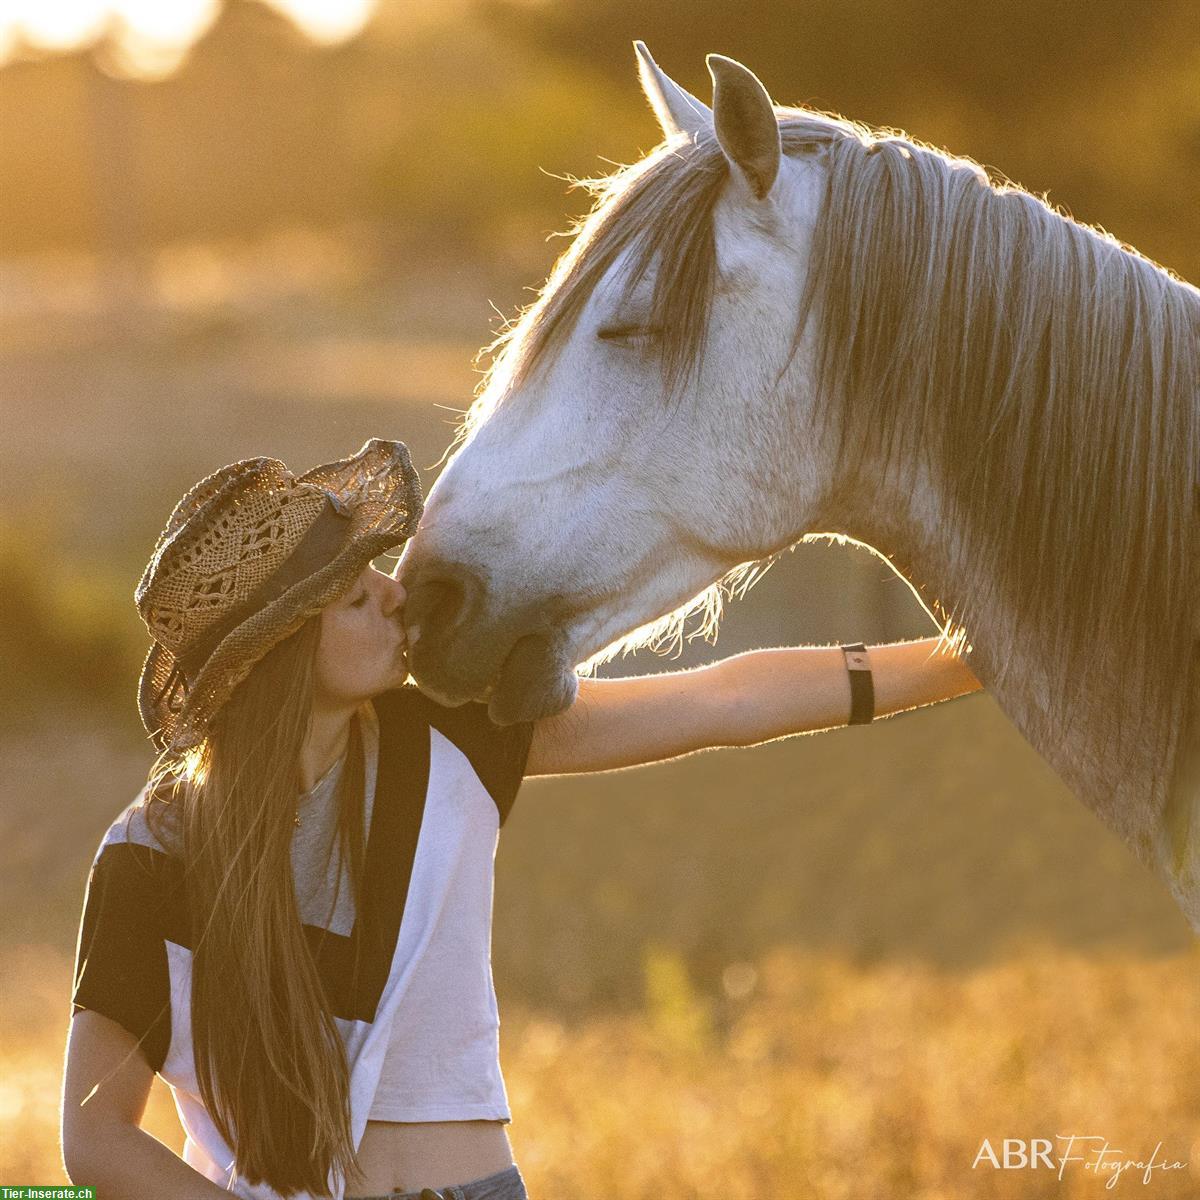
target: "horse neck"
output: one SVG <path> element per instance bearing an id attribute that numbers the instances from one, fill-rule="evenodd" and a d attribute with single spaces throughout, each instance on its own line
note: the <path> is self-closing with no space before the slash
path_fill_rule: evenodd
<path id="1" fill-rule="evenodd" d="M 1163 787 L 1152 764 L 1113 754 L 1110 733 L 1115 697 L 1111 694 L 1092 696 L 1069 729 L 1056 728 L 1047 715 L 1046 697 L 1060 682 L 1050 677 L 1040 656 L 1029 646 L 1029 616 L 995 603 L 986 608 L 977 598 L 995 596 L 995 589 L 986 586 L 985 554 L 967 531 L 947 518 L 936 488 L 928 479 L 889 479 L 882 473 L 869 481 L 841 483 L 822 514 L 818 528 L 849 534 L 886 556 L 942 622 L 948 617 L 963 629 L 972 648 L 968 662 L 984 687 L 1016 727 L 1073 792 L 1149 866 L 1153 866 L 1155 814 L 1161 809 Z"/>

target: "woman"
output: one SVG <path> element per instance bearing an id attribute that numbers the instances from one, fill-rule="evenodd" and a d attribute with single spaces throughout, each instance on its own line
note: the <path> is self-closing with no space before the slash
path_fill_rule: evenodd
<path id="1" fill-rule="evenodd" d="M 339 1200 L 524 1200 L 527 1194 L 504 1127 L 511 1119 L 498 1060 L 498 1021 L 490 967 L 492 871 L 497 838 L 524 776 L 604 770 L 860 721 L 972 691 L 979 683 L 956 657 L 933 653 L 934 639 L 871 648 L 800 648 L 748 652 L 700 669 L 627 679 L 581 681 L 577 702 L 563 715 L 497 728 L 481 703 L 443 709 L 406 682 L 402 586 L 370 563 L 411 536 L 422 510 L 416 474 L 403 444 L 372 439 L 353 457 L 294 476 L 276 459 L 236 462 L 199 483 L 176 506 L 135 594 L 153 640 L 139 686 L 139 711 L 161 754 L 146 789 L 110 827 L 93 862 L 81 924 L 63 1096 L 62 1151 L 70 1179 L 95 1186 L 106 1199 L 331 1196 Z M 171 1086 L 187 1137 L 182 1161 L 138 1127 L 156 1071 Z"/>

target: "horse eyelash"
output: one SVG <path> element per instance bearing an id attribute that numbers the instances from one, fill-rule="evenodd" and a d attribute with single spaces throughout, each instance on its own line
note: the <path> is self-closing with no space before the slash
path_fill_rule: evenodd
<path id="1" fill-rule="evenodd" d="M 626 341 L 633 342 L 657 338 L 660 332 L 657 328 L 632 324 L 606 327 L 597 330 L 596 337 L 605 341 Z"/>

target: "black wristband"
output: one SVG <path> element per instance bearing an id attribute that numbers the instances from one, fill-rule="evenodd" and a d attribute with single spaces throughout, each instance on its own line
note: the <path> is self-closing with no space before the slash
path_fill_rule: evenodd
<path id="1" fill-rule="evenodd" d="M 872 673 L 865 645 L 861 643 L 841 645 L 844 655 L 851 688 L 851 710 L 848 724 L 867 724 L 873 721 L 875 714 L 875 703 Z"/>

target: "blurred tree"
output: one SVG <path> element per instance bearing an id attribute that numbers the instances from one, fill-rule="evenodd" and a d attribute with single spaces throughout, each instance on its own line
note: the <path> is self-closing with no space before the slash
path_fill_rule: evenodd
<path id="1" fill-rule="evenodd" d="M 45 530 L 6 523 L 0 525 L 0 632 L 0 662 L 3 666 L 0 694 L 0 729 L 37 728 L 47 722 L 46 705 L 68 694 L 107 708 L 106 716 L 129 707 L 130 690 L 142 649 L 142 639 L 130 637 L 123 604 L 118 609 L 114 597 L 126 598 L 127 581 L 100 574 L 94 567 L 79 570 L 62 563 Z"/>
<path id="2" fill-rule="evenodd" d="M 481 10 L 496 27 L 551 54 L 627 79 L 632 65 L 631 40 L 641 37 L 677 80 L 703 98 L 711 91 L 703 55 L 714 50 L 751 64 L 780 103 L 829 103 L 861 118 L 884 123 L 893 119 L 897 103 L 904 107 L 930 93 L 953 96 L 986 112 L 1001 105 L 1010 114 L 1041 110 L 1075 90 L 1093 88 L 1100 75 L 1155 69 L 1162 54 L 1197 42 L 1195 0 L 1162 0 L 1137 7 L 1134 21 L 1128 0 L 1014 0 L 984 5 L 971 0 L 928 0 L 921 4 L 898 4 L 893 0 L 811 0 L 800 6 L 769 0 L 747 0 L 734 7 L 715 0 L 664 0 L 650 7 L 636 0 L 557 0 L 553 5 L 525 0 L 480 0 Z"/>
<path id="3" fill-rule="evenodd" d="M 381 143 L 372 150 L 366 182 L 370 210 L 416 241 L 433 228 L 473 255 L 516 254 L 530 269 L 532 257 L 543 268 L 562 246 L 544 247 L 545 236 L 568 225 L 566 214 L 587 206 L 585 196 L 565 196 L 564 174 L 605 174 L 612 166 L 598 156 L 620 152 L 636 158 L 638 132 L 651 133 L 635 97 L 586 66 L 567 64 L 521 47 L 514 53 L 496 33 L 467 28 L 437 33 L 405 47 L 399 60 L 405 82 L 402 103 L 376 131 Z M 646 149 L 656 140 L 652 135 L 641 138 Z"/>
<path id="4" fill-rule="evenodd" d="M 771 0 L 748 0 L 735 8 L 707 0 L 669 0 L 651 7 L 628 0 L 465 0 L 428 10 L 386 0 L 365 33 L 336 48 L 318 48 L 259 0 L 230 0 L 177 74 L 159 82 L 98 79 L 92 56 L 79 53 L 8 65 L 0 78 L 0 254 L 60 246 L 101 249 L 116 236 L 124 248 L 185 238 L 254 237 L 284 222 L 326 226 L 365 218 L 404 254 L 494 255 L 509 260 L 528 282 L 559 250 L 543 241 L 585 203 L 547 173 L 595 174 L 636 156 L 657 141 L 657 130 L 636 85 L 630 41 L 640 35 L 683 85 L 708 95 L 703 53 L 716 48 L 751 64 L 781 103 L 807 103 L 895 127 L 998 167 L 1034 191 L 1048 189 L 1083 220 L 1098 222 L 1191 278 L 1200 274 L 1200 232 L 1177 219 L 1180 196 L 1191 196 L 1200 159 L 1200 45 L 1193 0 L 1161 0 L 1132 9 L 1124 0 L 1009 0 L 989 6 L 954 0 L 902 5 L 892 0 L 811 0 L 801 8 Z"/>
<path id="5" fill-rule="evenodd" d="M 1124 0 L 1013 0 L 984 5 L 968 0 L 928 0 L 921 4 L 899 4 L 892 0 L 809 0 L 802 6 L 755 0 L 732 6 L 713 0 L 668 0 L 649 6 L 634 0 L 558 0 L 553 4 L 513 0 L 479 0 L 486 22 L 524 45 L 634 84 L 633 38 L 644 39 L 664 69 L 703 99 L 712 94 L 703 56 L 713 50 L 738 58 L 757 72 L 777 102 L 834 110 L 876 124 L 903 128 L 919 137 L 999 168 L 1025 186 L 1067 203 L 1078 218 L 1102 224 L 1193 279 L 1200 273 L 1200 237 L 1193 222 L 1178 224 L 1179 196 L 1193 194 L 1200 155 L 1200 35 L 1194 0 L 1162 0 L 1132 7 Z"/>

